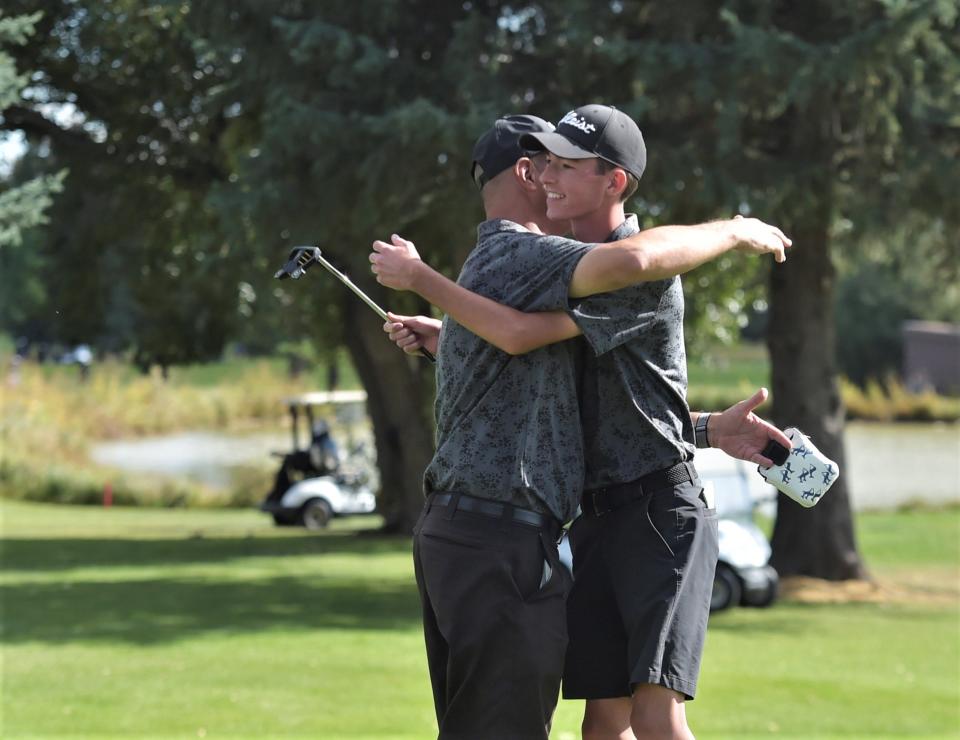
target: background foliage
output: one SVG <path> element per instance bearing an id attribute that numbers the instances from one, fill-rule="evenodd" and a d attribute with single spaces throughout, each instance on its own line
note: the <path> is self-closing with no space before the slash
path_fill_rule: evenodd
<path id="1" fill-rule="evenodd" d="M 810 399 L 805 408 L 781 410 L 815 432 L 843 424 L 837 393 L 815 394 L 835 386 L 836 366 L 857 383 L 887 378 L 897 369 L 902 318 L 954 318 L 958 312 L 958 216 L 952 202 L 960 188 L 960 38 L 956 0 L 819 0 L 802 4 L 749 0 L 692 0 L 681 7 L 642 0 L 536 2 L 355 0 L 210 3 L 125 0 L 10 0 L 0 27 L 3 129 L 24 137 L 26 151 L 0 185 L 1 329 L 35 342 L 90 343 L 100 350 L 124 352 L 143 368 L 219 358 L 228 345 L 262 354 L 312 338 L 321 360 L 345 345 L 368 391 L 380 459 L 406 498 L 387 518 L 401 528 L 409 526 L 427 448 L 432 390 L 430 368 L 386 353 L 378 321 L 335 284 L 276 284 L 271 276 L 291 245 L 313 242 L 380 301 L 403 313 L 428 310 L 410 295 L 387 295 L 370 279 L 366 259 L 370 241 L 397 232 L 415 240 L 428 261 L 455 276 L 480 217 L 476 193 L 467 176 L 470 144 L 497 114 L 529 111 L 554 119 L 587 100 L 615 104 L 639 120 L 650 150 L 649 167 L 632 206 L 644 224 L 693 222 L 744 211 L 788 227 L 800 248 L 776 291 L 767 289 L 769 265 L 733 256 L 704 267 L 686 278 L 687 332 L 692 351 L 702 355 L 714 341 L 734 341 L 742 328 L 775 339 L 804 328 L 805 373 L 797 373 L 797 353 L 773 342 L 774 398 Z M 390 389 L 404 387 L 403 404 Z"/>
<path id="2" fill-rule="evenodd" d="M 949 318 L 959 311 L 957 224 L 949 216 L 957 150 L 956 5 L 950 1 L 811 3 L 802 8 L 745 2 L 696 2 L 681 13 L 649 2 L 610 2 L 604 12 L 581 0 L 541 4 L 394 2 L 310 2 L 207 4 L 95 0 L 87 2 L 11 2 L 0 25 L 3 128 L 25 134 L 28 147 L 0 194 L 5 288 L 0 327 L 35 340 L 96 343 L 102 349 L 132 351 L 145 366 L 215 358 L 231 340 L 261 352 L 308 333 L 323 346 L 336 345 L 340 306 L 326 294 L 296 295 L 269 280 L 287 244 L 315 241 L 348 266 L 360 269 L 370 240 L 398 230 L 418 240 L 429 260 L 453 274 L 471 242 L 479 210 L 466 174 L 470 142 L 494 116 L 508 110 L 533 110 L 553 119 L 578 102 L 598 99 L 618 104 L 642 121 L 651 161 L 634 206 L 646 223 L 689 222 L 742 210 L 765 216 L 783 201 L 806 199 L 804 169 L 834 166 L 832 229 L 840 275 L 837 310 L 841 370 L 858 383 L 897 370 L 901 318 Z M 705 267 L 687 281 L 687 336 L 699 352 L 715 340 L 732 341 L 747 321 L 764 324 L 766 265 L 732 259 Z M 784 157 L 784 145 L 797 111 L 829 95 L 831 150 Z M 42 231 L 22 236 L 46 211 L 51 221 Z M 51 210 L 49 193 L 66 186 Z"/>

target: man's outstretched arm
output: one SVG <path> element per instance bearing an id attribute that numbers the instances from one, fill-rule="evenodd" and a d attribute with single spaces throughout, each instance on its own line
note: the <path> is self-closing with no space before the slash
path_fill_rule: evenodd
<path id="1" fill-rule="evenodd" d="M 793 244 L 780 229 L 758 220 L 736 217 L 732 219 L 690 226 L 669 225 L 647 229 L 625 239 L 600 245 L 586 254 L 578 264 L 572 278 L 569 290 L 570 297 L 581 297 L 617 290 L 637 283 L 664 279 L 683 274 L 732 250 L 755 254 L 772 254 L 778 263 L 786 260 L 786 250 Z"/>

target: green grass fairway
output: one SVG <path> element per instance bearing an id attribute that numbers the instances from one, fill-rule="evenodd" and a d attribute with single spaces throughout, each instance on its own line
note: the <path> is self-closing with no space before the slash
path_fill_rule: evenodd
<path id="1" fill-rule="evenodd" d="M 0 502 L 4 539 L 2 553 L 3 662 L 0 736 L 6 737 L 195 737 L 430 738 L 435 731 L 408 540 L 356 533 L 375 520 L 346 521 L 322 536 L 276 527 L 254 511 L 104 509 Z M 960 736 L 960 510 L 861 515 L 857 531 L 868 562 L 891 596 L 877 603 L 820 604 L 783 602 L 768 610 L 737 609 L 712 618 L 699 698 L 687 710 L 698 738 Z M 561 702 L 552 738 L 579 738 L 580 702 Z"/>

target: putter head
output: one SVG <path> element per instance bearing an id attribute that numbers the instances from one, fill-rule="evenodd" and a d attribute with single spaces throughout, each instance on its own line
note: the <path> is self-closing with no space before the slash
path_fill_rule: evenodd
<path id="1" fill-rule="evenodd" d="M 288 260 L 281 269 L 276 272 L 274 277 L 277 279 L 298 279 L 304 275 L 307 269 L 314 264 L 316 264 L 321 253 L 319 247 L 309 246 L 298 246 L 291 249 Z"/>

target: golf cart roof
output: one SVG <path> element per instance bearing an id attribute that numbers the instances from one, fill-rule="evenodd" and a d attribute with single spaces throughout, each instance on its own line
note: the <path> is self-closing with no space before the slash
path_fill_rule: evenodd
<path id="1" fill-rule="evenodd" d="M 364 403 L 368 397 L 364 390 L 344 390 L 342 391 L 324 391 L 312 392 L 284 398 L 283 403 L 289 406 L 303 407 L 357 403 Z"/>

